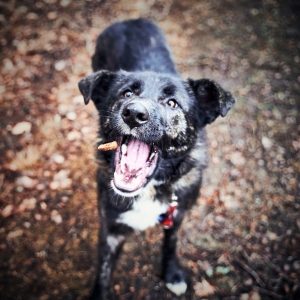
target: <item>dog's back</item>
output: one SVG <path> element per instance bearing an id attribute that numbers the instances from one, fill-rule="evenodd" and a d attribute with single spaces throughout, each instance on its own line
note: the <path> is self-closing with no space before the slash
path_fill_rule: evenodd
<path id="1" fill-rule="evenodd" d="M 104 69 L 112 71 L 117 71 L 121 69 L 127 71 L 153 71 L 161 73 L 177 74 L 168 48 L 164 37 L 160 30 L 156 25 L 149 21 L 144 19 L 137 19 L 116 23 L 107 28 L 98 38 L 97 41 L 96 51 L 92 59 L 92 66 L 94 71 Z"/>

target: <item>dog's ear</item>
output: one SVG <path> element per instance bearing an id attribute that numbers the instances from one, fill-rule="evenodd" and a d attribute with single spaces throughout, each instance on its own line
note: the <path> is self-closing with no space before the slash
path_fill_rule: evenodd
<path id="1" fill-rule="evenodd" d="M 88 104 L 91 98 L 94 102 L 95 102 L 101 98 L 101 97 L 105 97 L 108 91 L 111 84 L 116 76 L 116 74 L 112 72 L 104 70 L 103 70 L 92 73 L 83 79 L 79 81 L 78 85 L 79 89 L 83 96 L 85 104 Z"/>
<path id="2" fill-rule="evenodd" d="M 206 124 L 212 123 L 220 114 L 223 118 L 233 105 L 235 101 L 230 92 L 225 91 L 221 86 L 213 81 L 208 79 L 204 79 L 196 80 L 188 79 L 189 84 L 198 102 L 199 111 L 203 114 L 204 120 L 202 121 Z"/>

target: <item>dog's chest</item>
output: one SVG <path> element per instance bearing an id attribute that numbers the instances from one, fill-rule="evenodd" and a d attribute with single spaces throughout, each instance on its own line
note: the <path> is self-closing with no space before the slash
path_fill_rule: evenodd
<path id="1" fill-rule="evenodd" d="M 123 213 L 118 216 L 117 222 L 125 224 L 131 227 L 136 230 L 144 230 L 150 227 L 154 226 L 159 223 L 159 215 L 166 212 L 169 205 L 161 202 L 157 200 L 153 191 L 153 185 L 147 188 L 133 204 L 132 209 Z"/>

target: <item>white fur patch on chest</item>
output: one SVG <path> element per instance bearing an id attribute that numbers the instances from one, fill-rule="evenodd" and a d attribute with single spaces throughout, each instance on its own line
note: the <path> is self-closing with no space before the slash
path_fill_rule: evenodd
<path id="1" fill-rule="evenodd" d="M 136 230 L 144 230 L 157 224 L 158 224 L 158 216 L 163 213 L 167 211 L 168 206 L 166 203 L 162 203 L 155 199 L 154 187 L 150 186 L 141 194 L 139 198 L 135 200 L 133 204 L 132 209 L 121 214 L 116 221 L 120 223 L 123 223 L 131 227 Z"/>

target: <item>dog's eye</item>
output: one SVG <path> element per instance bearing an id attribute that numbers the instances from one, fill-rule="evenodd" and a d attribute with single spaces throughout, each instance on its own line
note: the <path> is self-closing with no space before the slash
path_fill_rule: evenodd
<path id="1" fill-rule="evenodd" d="M 130 90 L 126 90 L 123 92 L 123 96 L 126 98 L 130 98 L 133 94 L 134 93 Z"/>
<path id="2" fill-rule="evenodd" d="M 178 104 L 175 99 L 170 99 L 167 101 L 167 105 L 171 107 L 171 108 L 175 108 L 179 105 Z"/>

